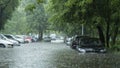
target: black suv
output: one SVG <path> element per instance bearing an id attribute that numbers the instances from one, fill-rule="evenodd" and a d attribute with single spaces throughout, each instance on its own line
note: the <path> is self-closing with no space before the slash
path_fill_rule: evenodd
<path id="1" fill-rule="evenodd" d="M 84 38 L 89 38 L 89 36 L 76 36 L 72 39 L 70 47 L 73 49 L 76 49 L 76 46 L 79 45 L 79 41 Z"/>
<path id="2" fill-rule="evenodd" d="M 94 52 L 105 53 L 106 51 L 105 47 L 104 46 L 98 38 L 82 38 L 81 40 L 80 38 L 78 45 L 77 44 L 76 48 L 78 51 L 83 53 L 88 52 Z"/>

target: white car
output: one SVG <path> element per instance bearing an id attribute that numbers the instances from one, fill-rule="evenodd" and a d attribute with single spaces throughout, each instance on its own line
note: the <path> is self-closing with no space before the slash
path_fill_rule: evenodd
<path id="1" fill-rule="evenodd" d="M 64 40 L 57 38 L 55 40 L 51 40 L 52 43 L 63 43 L 64 41 Z"/>
<path id="2" fill-rule="evenodd" d="M 13 43 L 5 40 L 0 39 L 0 47 L 4 47 L 3 48 L 7 47 L 8 48 L 12 48 L 13 47 Z"/>
<path id="3" fill-rule="evenodd" d="M 14 46 L 20 46 L 19 42 L 8 38 L 2 34 L 0 34 L 0 39 L 6 40 L 13 43 Z"/>
<path id="4" fill-rule="evenodd" d="M 24 40 L 13 35 L 7 34 L 3 35 L 10 39 L 18 41 L 20 43 L 24 43 Z"/>
<path id="5" fill-rule="evenodd" d="M 65 43 L 67 44 L 65 45 L 71 45 L 72 38 L 67 38 Z"/>

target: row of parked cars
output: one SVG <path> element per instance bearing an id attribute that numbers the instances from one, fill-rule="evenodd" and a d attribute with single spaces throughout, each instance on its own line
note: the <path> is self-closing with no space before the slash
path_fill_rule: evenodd
<path id="1" fill-rule="evenodd" d="M 0 47 L 5 48 L 5 47 L 9 47 L 20 46 L 21 44 L 34 42 L 37 41 L 37 38 L 31 36 L 23 35 L 19 35 L 5 34 L 0 34 Z"/>
<path id="2" fill-rule="evenodd" d="M 72 38 L 67 38 L 65 43 L 68 45 L 70 45 L 71 48 L 76 50 L 82 53 L 91 52 L 104 53 L 106 52 L 106 49 L 104 45 L 102 44 L 104 43 L 100 43 L 102 42 L 98 39 L 100 38 L 95 38 L 87 36 L 76 36 Z"/>

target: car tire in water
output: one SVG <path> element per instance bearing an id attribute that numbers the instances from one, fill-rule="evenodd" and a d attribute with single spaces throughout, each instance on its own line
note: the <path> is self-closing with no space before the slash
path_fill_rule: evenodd
<path id="1" fill-rule="evenodd" d="M 0 45 L 1 48 L 5 48 L 5 45 L 1 44 Z"/>
<path id="2" fill-rule="evenodd" d="M 71 45 L 72 50 L 73 49 L 76 49 L 76 45 Z"/>

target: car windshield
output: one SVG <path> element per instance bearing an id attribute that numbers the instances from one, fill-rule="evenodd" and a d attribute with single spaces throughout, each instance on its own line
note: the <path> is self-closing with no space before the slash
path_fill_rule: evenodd
<path id="1" fill-rule="evenodd" d="M 93 45 L 98 45 L 98 46 L 102 44 L 99 39 L 94 39 L 90 38 L 92 39 L 83 39 L 81 40 L 81 44 L 86 45 L 93 46 L 91 45 L 95 46 Z"/>
<path id="2" fill-rule="evenodd" d="M 12 36 L 6 35 L 5 36 L 10 39 L 14 39 Z"/>

